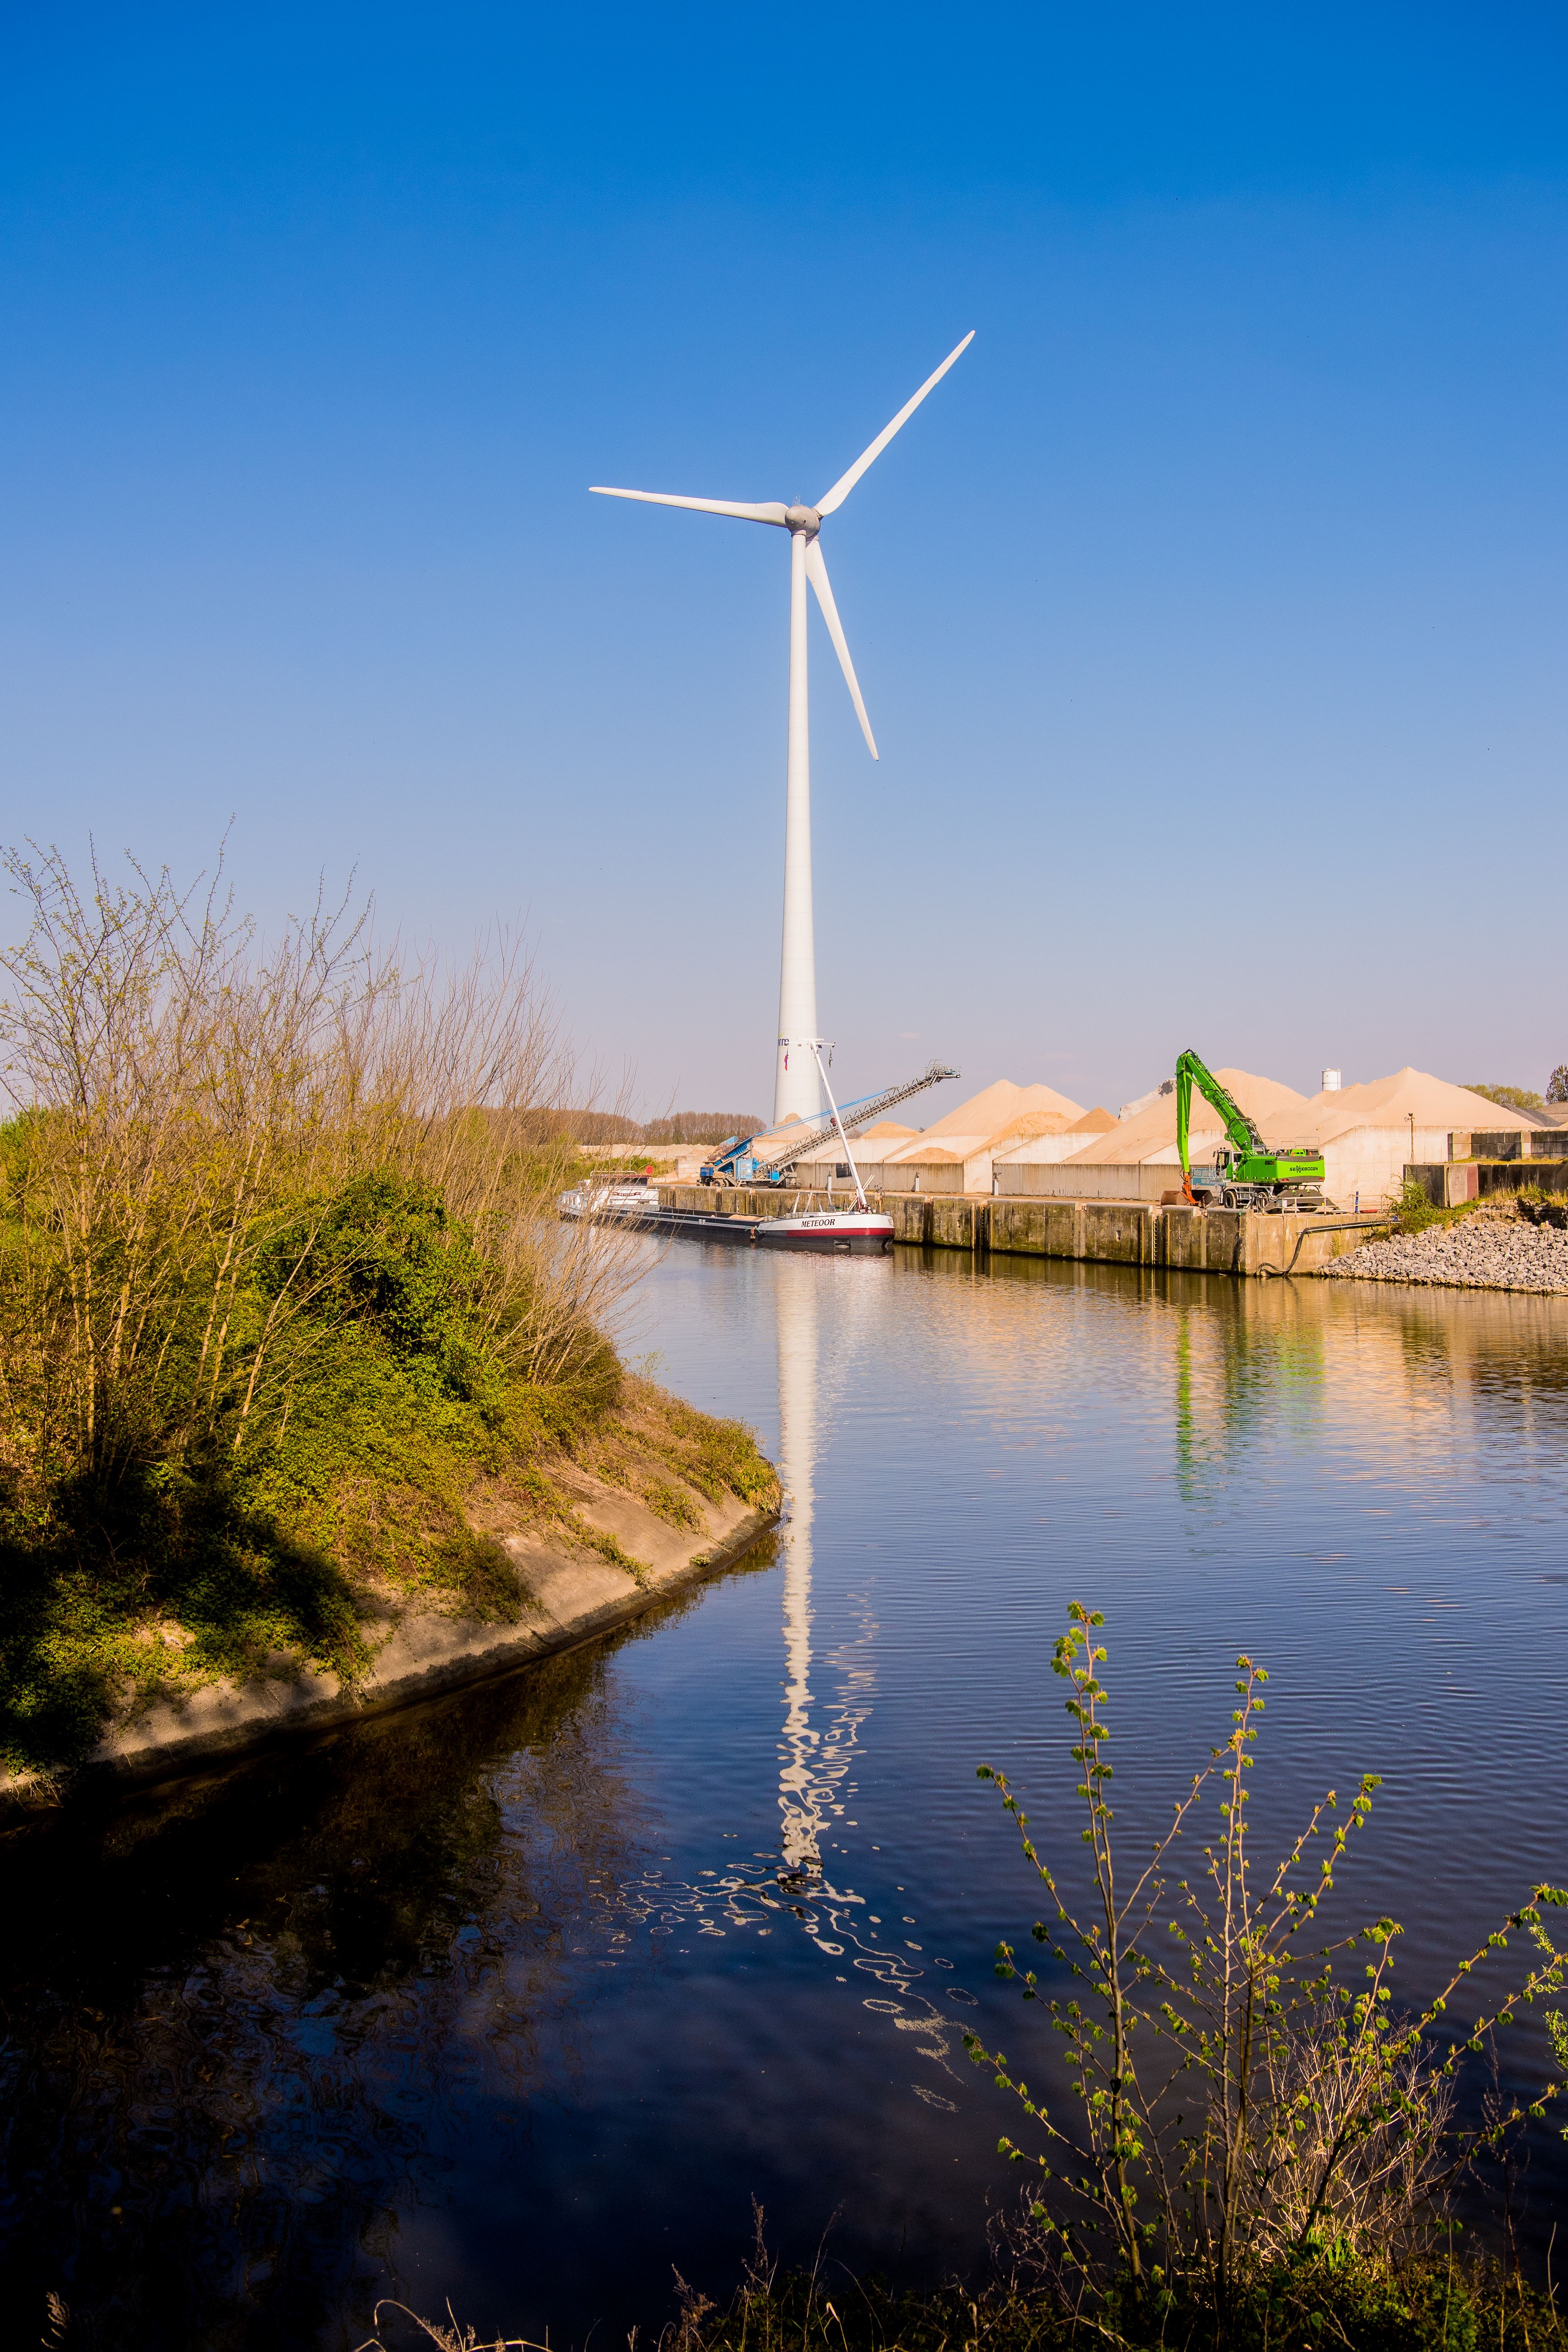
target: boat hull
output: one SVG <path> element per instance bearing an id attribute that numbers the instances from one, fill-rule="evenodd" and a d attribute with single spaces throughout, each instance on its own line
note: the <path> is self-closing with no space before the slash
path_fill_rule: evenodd
<path id="1" fill-rule="evenodd" d="M 885 1214 L 859 1212 L 829 1212 L 760 1221 L 755 1238 L 760 1246 L 822 1254 L 880 1256 L 890 1251 L 894 1240 L 891 1219 Z"/>
<path id="2" fill-rule="evenodd" d="M 752 1245 L 826 1255 L 884 1255 L 891 1250 L 894 1237 L 891 1220 L 886 1214 L 863 1211 L 825 1211 L 770 1218 L 666 1208 L 653 1201 L 581 1192 L 561 1196 L 558 1212 L 565 1219 L 630 1226 L 644 1233 L 720 1240 L 731 1244 Z"/>

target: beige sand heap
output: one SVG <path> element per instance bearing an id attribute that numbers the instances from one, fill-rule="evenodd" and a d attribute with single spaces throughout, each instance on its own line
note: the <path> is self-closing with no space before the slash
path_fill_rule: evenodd
<path id="1" fill-rule="evenodd" d="M 1315 1147 L 1324 1156 L 1324 1192 L 1341 1207 L 1375 1208 L 1400 1191 L 1405 1164 L 1469 1157 L 1473 1134 L 1526 1134 L 1540 1122 L 1531 1113 L 1510 1110 L 1466 1088 L 1408 1066 L 1386 1076 L 1313 1097 L 1287 1118 L 1272 1116 L 1258 1121 L 1266 1141 L 1272 1145 L 1301 1141 Z"/>
<path id="2" fill-rule="evenodd" d="M 1525 1130 L 1539 1123 L 1528 1113 L 1510 1112 L 1466 1088 L 1408 1067 L 1384 1077 L 1307 1098 L 1272 1079 L 1228 1067 L 1215 1073 L 1221 1083 L 1252 1118 L 1269 1149 L 1304 1146 L 1322 1153 L 1326 1198 L 1342 1209 L 1377 1209 L 1399 1191 L 1407 1161 L 1441 1161 L 1470 1153 L 1472 1135 Z M 1065 1159 L 1048 1138 L 997 1153 L 994 1176 L 1000 1194 L 1157 1200 L 1178 1181 L 1175 1092 L 1147 1101 L 1133 1117 L 1111 1123 Z M 1219 1116 L 1194 1087 L 1191 1104 L 1190 1156 L 1195 1167 L 1210 1161 L 1225 1137 Z"/>
<path id="3" fill-rule="evenodd" d="M 1072 1157 L 1071 1165 L 1177 1163 L 1175 1090 L 1157 1097 L 1131 1118 L 1113 1122 Z M 1222 1086 L 1263 1130 L 1266 1118 L 1287 1123 L 1307 1099 L 1297 1091 L 1271 1078 L 1236 1068 L 1223 1068 L 1215 1073 Z M 1191 1156 L 1201 1160 L 1225 1137 L 1222 1118 L 1194 1086 L 1190 1105 Z"/>
<path id="4" fill-rule="evenodd" d="M 993 1154 L 1030 1135 L 1067 1130 L 1084 1115 L 1082 1107 L 1042 1083 L 1022 1086 L 1005 1079 L 994 1083 L 919 1132 L 850 1134 L 850 1147 L 866 1183 L 873 1189 L 990 1192 Z M 802 1181 L 826 1183 L 843 1157 L 841 1147 L 830 1143 L 799 1170 Z"/>
<path id="5" fill-rule="evenodd" d="M 909 1139 L 918 1134 L 920 1129 L 889 1120 L 879 1120 L 855 1134 L 854 1138 L 857 1147 L 863 1141 L 896 1141 Z"/>
<path id="6" fill-rule="evenodd" d="M 1097 1107 L 1071 1121 L 1041 1115 L 1027 1116 L 1015 1122 L 1005 1137 L 997 1139 L 994 1147 L 993 1176 L 995 1188 L 1002 1192 L 1031 1189 L 1030 1180 L 1018 1178 L 1011 1172 L 1022 1168 L 1059 1164 L 1084 1150 L 1093 1139 L 1118 1129 L 1118 1119 L 1103 1107 Z"/>
<path id="7" fill-rule="evenodd" d="M 1407 1143 L 1412 1118 L 1417 1134 L 1525 1132 L 1541 1123 L 1531 1113 L 1511 1110 L 1462 1087 L 1407 1066 L 1386 1076 L 1317 1095 L 1304 1103 L 1300 1116 L 1303 1130 L 1299 1139 L 1321 1144 L 1356 1127 L 1405 1127 Z M 1258 1119 L 1267 1141 L 1279 1142 L 1285 1139 L 1275 1120 Z M 1448 1157 L 1446 1141 L 1443 1152 L 1427 1156 Z"/>
<path id="8" fill-rule="evenodd" d="M 1066 1111 L 1027 1112 L 1009 1121 L 993 1139 L 994 1147 L 1000 1150 L 1004 1143 L 1019 1145 L 1037 1139 L 1068 1136 L 1082 1139 L 1116 1124 L 1110 1114 L 1098 1108 L 1073 1118 Z M 1080 1148 L 1076 1142 L 1071 1148 Z"/>
<path id="9" fill-rule="evenodd" d="M 1011 1121 L 1027 1115 L 1062 1115 L 1068 1122 L 1083 1115 L 1084 1107 L 1041 1083 L 1021 1086 L 1002 1078 L 955 1108 L 925 1129 L 926 1138 L 994 1137 Z"/>
<path id="10" fill-rule="evenodd" d="M 1042 1083 L 1022 1086 L 1005 1079 L 997 1081 L 931 1124 L 922 1135 L 886 1153 L 878 1174 L 883 1190 L 990 1192 L 994 1154 L 1032 1135 L 1065 1129 L 1083 1114 L 1083 1107 Z"/>
<path id="11" fill-rule="evenodd" d="M 1083 1116 L 1079 1130 L 1058 1139 L 1043 1138 L 998 1152 L 994 1164 L 994 1187 L 999 1195 L 1146 1199 L 1154 1202 L 1179 1182 L 1175 1090 L 1151 1096 L 1131 1116 L 1116 1119 L 1101 1109 Z M 1306 1098 L 1278 1081 L 1233 1067 L 1215 1073 L 1222 1085 L 1261 1128 L 1266 1118 L 1276 1117 L 1289 1123 Z M 1219 1115 L 1194 1088 L 1189 1115 L 1192 1160 L 1202 1166 L 1225 1139 Z"/>
<path id="12" fill-rule="evenodd" d="M 757 1135 L 752 1140 L 752 1150 L 759 1160 L 766 1160 L 787 1148 L 792 1129 L 798 1129 L 803 1123 L 797 1114 L 791 1113 L 777 1126 Z"/>

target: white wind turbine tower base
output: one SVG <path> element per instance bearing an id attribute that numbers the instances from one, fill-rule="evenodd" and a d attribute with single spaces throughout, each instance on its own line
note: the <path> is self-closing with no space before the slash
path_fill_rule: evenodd
<path id="1" fill-rule="evenodd" d="M 785 528 L 791 534 L 790 646 L 784 882 L 773 1121 L 775 1126 L 792 1114 L 809 1120 L 820 1113 L 817 1066 L 807 1044 L 817 1036 L 812 876 L 807 669 L 806 586 L 808 580 L 820 605 L 872 758 L 879 755 L 836 606 L 818 536 L 823 519 L 836 511 L 864 473 L 973 340 L 972 330 L 815 508 L 774 502 L 748 504 L 591 485 L 594 493 L 693 509 Z"/>

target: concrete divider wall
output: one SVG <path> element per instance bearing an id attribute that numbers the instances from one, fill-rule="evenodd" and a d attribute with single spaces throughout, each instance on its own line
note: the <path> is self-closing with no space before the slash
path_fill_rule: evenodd
<path id="1" fill-rule="evenodd" d="M 1358 1245 L 1373 1220 L 1358 1228 L 1327 1230 L 1310 1216 L 1159 1205 L 1121 1200 L 884 1194 L 869 1197 L 892 1221 L 895 1241 L 914 1245 L 1246 1276 L 1287 1270 L 1308 1274 Z M 805 1207 L 805 1194 L 774 1188 L 729 1191 L 660 1183 L 658 1193 L 668 1206 L 752 1217 L 777 1217 Z"/>
<path id="2" fill-rule="evenodd" d="M 1435 1207 L 1453 1206 L 1478 1198 L 1511 1194 L 1528 1186 L 1558 1192 L 1568 1191 L 1568 1161 L 1556 1158 L 1542 1160 L 1523 1157 L 1506 1161 L 1464 1160 L 1449 1162 L 1406 1162 L 1403 1171 L 1406 1181 L 1419 1184 Z"/>
<path id="3" fill-rule="evenodd" d="M 1180 1187 L 1182 1171 L 1174 1162 L 1097 1163 L 1089 1171 L 1068 1160 L 1057 1162 L 997 1162 L 995 1172 L 999 1193 L 1006 1197 L 1082 1198 L 1092 1184 L 1094 1197 L 1147 1201 L 1158 1203 L 1162 1191 Z"/>
<path id="4" fill-rule="evenodd" d="M 1480 1197 L 1500 1193 L 1510 1193 L 1529 1186 L 1554 1192 L 1568 1191 L 1568 1161 L 1555 1158 L 1548 1160 L 1525 1159 L 1504 1163 L 1478 1163 L 1476 1169 Z"/>

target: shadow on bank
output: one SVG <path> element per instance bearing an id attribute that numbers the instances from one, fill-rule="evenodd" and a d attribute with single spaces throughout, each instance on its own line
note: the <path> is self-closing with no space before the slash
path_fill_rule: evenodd
<path id="1" fill-rule="evenodd" d="M 447 2168 L 443 2147 L 468 2132 L 525 2133 L 522 2108 L 551 2069 L 571 2071 L 587 2025 L 575 2018 L 572 1946 L 597 1881 L 618 1884 L 647 1867 L 660 1832 L 628 1768 L 604 1670 L 623 1644 L 648 1638 L 700 1600 L 700 1591 L 665 1602 L 619 1633 L 501 1679 L 98 1814 L 76 1809 L 28 1823 L 5 1840 L 6 1927 L 0 1950 L 8 2227 L 0 2292 L 21 2342 L 44 2341 L 50 2292 L 70 2310 L 67 2344 L 113 2350 L 313 2345 L 337 2315 L 399 2284 L 398 2210 Z M 768 1536 L 730 1575 L 770 1569 L 778 1545 Z M 468 2030 L 476 2001 L 487 2010 L 483 2077 Z"/>

